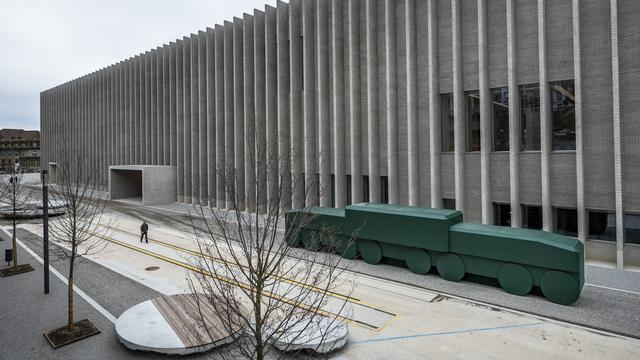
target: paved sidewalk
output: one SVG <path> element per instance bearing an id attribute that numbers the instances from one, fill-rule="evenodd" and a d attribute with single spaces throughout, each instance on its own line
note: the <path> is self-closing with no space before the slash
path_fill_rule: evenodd
<path id="1" fill-rule="evenodd" d="M 67 312 L 66 286 L 55 274 L 50 276 L 50 294 L 43 295 L 43 269 L 41 264 L 19 246 L 19 263 L 30 263 L 36 270 L 33 272 L 0 279 L 0 360 L 57 359 L 165 359 L 168 357 L 147 353 L 129 351 L 117 341 L 114 324 L 77 294 L 74 294 L 75 320 L 90 319 L 103 333 L 53 351 L 43 335 L 47 331 L 65 325 Z M 116 318 L 129 307 L 158 295 L 156 292 L 134 281 L 90 261 L 83 261 L 78 267 L 76 286 L 82 290 Z M 18 238 L 41 257 L 41 239 L 25 230 L 18 230 Z M 52 259 L 51 265 L 64 275 L 65 263 Z M 0 252 L 4 254 L 4 249 L 10 247 L 10 242 L 0 240 Z M 211 354 L 206 355 L 183 357 L 187 359 L 212 358 Z"/>

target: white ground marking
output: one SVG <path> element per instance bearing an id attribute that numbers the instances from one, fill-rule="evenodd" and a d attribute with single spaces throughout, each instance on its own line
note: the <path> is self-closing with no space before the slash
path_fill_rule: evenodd
<path id="1" fill-rule="evenodd" d="M 585 283 L 586 286 L 594 287 L 608 290 L 615 291 L 632 294 L 636 295 L 640 295 L 640 292 L 630 291 L 632 290 L 627 290 L 616 288 L 598 285 L 593 284 Z"/>
<path id="2" fill-rule="evenodd" d="M 80 296 L 98 311 L 110 321 L 114 324 L 116 323 L 116 318 L 109 312 L 94 300 L 78 287 L 74 285 L 73 290 Z M 16 240 L 19 245 L 40 263 L 44 264 L 43 259 L 34 252 L 27 246 L 19 240 Z M 50 266 L 50 272 L 54 274 L 57 277 L 66 285 L 68 284 L 67 279 L 54 268 Z"/>

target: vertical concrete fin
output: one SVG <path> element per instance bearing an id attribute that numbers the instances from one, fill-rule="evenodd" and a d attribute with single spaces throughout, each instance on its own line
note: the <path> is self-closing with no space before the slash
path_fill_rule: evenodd
<path id="1" fill-rule="evenodd" d="M 341 208 L 347 205 L 347 189 L 345 139 L 345 111 L 344 62 L 344 37 L 343 32 L 344 24 L 344 2 L 340 1 L 331 1 L 331 30 L 332 82 L 331 96 L 333 100 L 332 109 L 333 123 L 334 159 L 335 195 L 335 207 Z"/>
<path id="2" fill-rule="evenodd" d="M 238 18 L 234 18 L 233 25 L 233 90 L 234 102 L 234 155 L 235 179 L 236 199 L 239 210 L 245 210 L 245 170 L 244 147 L 244 101 L 243 58 L 243 27 L 242 20 Z"/>
<path id="3" fill-rule="evenodd" d="M 347 27 L 348 47 L 349 81 L 348 85 L 349 91 L 349 113 L 350 133 L 351 137 L 350 142 L 351 157 L 350 161 L 351 179 L 351 195 L 352 203 L 357 203 L 362 201 L 363 197 L 362 157 L 360 103 L 360 83 L 359 46 L 360 42 L 359 29 L 359 21 L 358 0 L 348 0 L 348 22 Z"/>
<path id="4" fill-rule="evenodd" d="M 206 159 L 205 157 L 207 180 L 207 203 L 209 207 L 217 207 L 216 182 L 216 162 L 217 164 L 216 150 L 216 77 L 222 75 L 216 73 L 215 52 L 215 30 L 207 27 L 206 36 L 206 121 L 207 130 L 206 137 Z"/>
<path id="5" fill-rule="evenodd" d="M 291 173 L 290 118 L 290 63 L 289 50 L 290 46 L 289 37 L 289 5 L 282 1 L 278 1 L 276 10 L 277 12 L 276 21 L 277 55 L 277 97 L 278 109 L 277 113 L 278 119 L 278 165 L 281 194 L 281 199 L 280 203 L 283 208 L 290 208 L 292 192 Z"/>
<path id="6" fill-rule="evenodd" d="M 267 203 L 267 183 L 264 179 L 268 180 L 267 165 L 264 159 L 267 150 L 266 107 L 266 78 L 265 69 L 266 65 L 265 50 L 266 40 L 265 35 L 266 25 L 264 12 L 255 9 L 254 14 L 254 85 L 255 107 L 255 125 L 256 147 L 256 175 L 258 180 L 257 198 L 258 208 L 260 212 L 264 211 Z"/>
<path id="7" fill-rule="evenodd" d="M 516 40 L 515 7 L 515 0 L 506 0 L 507 56 L 507 60 L 509 111 L 509 166 L 510 188 L 511 227 L 521 227 L 521 209 L 519 189 L 519 154 L 521 150 L 521 131 L 520 102 L 520 93 L 518 85 L 517 73 Z"/>
<path id="8" fill-rule="evenodd" d="M 199 36 L 195 34 L 191 34 L 190 39 L 190 85 L 191 121 L 191 125 L 189 129 L 191 131 L 190 144 L 191 174 L 185 172 L 191 183 L 191 203 L 195 205 L 200 205 L 200 168 L 199 164 L 200 138 L 199 118 L 200 114 L 199 81 L 200 83 L 199 72 Z"/>
<path id="9" fill-rule="evenodd" d="M 436 208 L 442 208 L 442 200 L 440 180 L 441 166 L 440 156 L 442 148 L 441 141 L 441 125 L 439 75 L 439 68 L 438 51 L 439 47 L 438 40 L 438 15 L 437 0 L 428 0 L 428 61 L 429 83 L 429 123 L 430 145 L 430 165 L 431 163 L 430 173 L 431 207 Z M 390 203 L 392 198 L 392 192 L 391 187 L 392 182 L 390 176 L 389 181 L 390 191 L 389 189 Z"/>
<path id="10" fill-rule="evenodd" d="M 380 159 L 379 149 L 380 148 L 378 112 L 378 64 L 377 59 L 378 55 L 377 46 L 377 1 L 371 0 L 366 0 L 365 7 L 366 65 L 367 102 L 368 136 L 368 164 L 369 186 L 369 201 L 377 203 L 381 201 Z"/>
<path id="11" fill-rule="evenodd" d="M 225 163 L 226 159 L 225 138 L 225 91 L 224 80 L 225 82 L 224 63 L 225 58 L 224 51 L 224 27 L 216 24 L 215 29 L 215 98 L 216 106 L 215 104 L 216 113 L 215 117 L 216 135 L 216 208 L 223 208 L 226 206 L 225 177 Z"/>
<path id="12" fill-rule="evenodd" d="M 331 160 L 330 137 L 330 119 L 329 76 L 328 17 L 328 6 L 326 1 L 321 1 L 316 3 L 315 26 L 316 61 L 317 67 L 316 94 L 318 113 L 318 131 L 319 183 L 319 192 L 320 196 L 319 201 L 320 206 L 327 207 L 331 206 L 332 193 L 331 182 Z"/>
<path id="13" fill-rule="evenodd" d="M 277 16 L 276 9 L 267 5 L 265 8 L 265 29 L 264 33 L 265 39 L 265 109 L 266 139 L 265 160 L 267 171 L 267 200 L 270 204 L 273 199 L 277 198 L 277 192 L 279 187 L 278 174 L 278 134 L 277 81 Z"/>
<path id="14" fill-rule="evenodd" d="M 418 159 L 419 146 L 418 139 L 418 118 L 417 113 L 418 109 L 417 92 L 416 45 L 416 37 L 415 0 L 406 0 L 405 9 L 406 64 L 407 84 L 407 117 L 408 171 L 409 205 L 414 206 L 418 205 L 420 196 L 419 191 L 419 171 L 420 165 Z"/>
<path id="15" fill-rule="evenodd" d="M 183 159 L 184 171 L 181 175 L 184 179 L 184 203 L 191 204 L 193 200 L 192 176 L 193 176 L 192 150 L 193 142 L 196 142 L 193 138 L 194 133 L 192 131 L 194 125 L 193 123 L 194 107 L 196 104 L 195 96 L 192 83 L 196 77 L 192 74 L 193 64 L 191 55 L 194 49 L 195 40 L 191 37 L 183 37 L 183 84 L 184 110 L 183 133 L 184 138 L 183 143 Z"/>
<path id="16" fill-rule="evenodd" d="M 176 128 L 176 155 L 177 177 L 177 196 L 178 202 L 185 203 L 185 192 L 184 175 L 185 171 L 184 162 L 184 153 L 185 133 L 184 129 L 185 109 L 185 92 L 184 49 L 184 40 L 178 40 L 176 50 L 176 66 L 175 70 L 176 76 L 176 117 L 177 121 Z"/>
<path id="17" fill-rule="evenodd" d="M 465 206 L 465 184 L 464 161 L 466 132 L 465 125 L 465 111 L 463 73 L 462 44 L 462 33 L 461 0 L 451 0 L 452 28 L 452 50 L 453 87 L 454 117 L 454 157 L 455 189 L 455 197 L 456 209 L 464 212 Z"/>
<path id="18" fill-rule="evenodd" d="M 577 215 L 578 237 L 581 242 L 585 243 L 587 238 L 587 232 L 585 202 L 584 169 L 583 121 L 582 92 L 582 76 L 581 45 L 580 30 L 581 26 L 580 19 L 580 0 L 572 0 L 572 15 L 574 74 L 575 108 L 576 155 L 576 191 L 577 197 L 576 201 Z"/>
<path id="19" fill-rule="evenodd" d="M 198 186 L 199 204 L 208 206 L 209 202 L 208 170 L 207 166 L 208 152 L 208 119 L 207 106 L 208 100 L 207 91 L 208 87 L 207 70 L 207 33 L 200 31 L 198 33 L 198 119 L 199 125 L 198 129 L 199 133 L 198 150 L 198 175 L 199 179 Z"/>
<path id="20" fill-rule="evenodd" d="M 169 165 L 176 166 L 177 156 L 177 114 L 176 92 L 177 88 L 176 71 L 176 60 L 177 45 L 175 42 L 171 42 L 169 48 L 169 80 L 168 84 L 169 88 L 169 141 L 170 145 L 169 160 Z"/>
<path id="21" fill-rule="evenodd" d="M 170 165 L 171 151 L 171 128 L 170 105 L 170 45 L 165 45 L 163 48 L 163 54 L 162 56 L 163 60 L 162 77 L 163 81 L 162 98 L 163 128 L 163 165 Z"/>
<path id="22" fill-rule="evenodd" d="M 248 14 L 244 14 L 243 19 L 243 76 L 244 98 L 244 149 L 246 208 L 248 212 L 257 213 L 256 202 L 257 191 L 256 184 L 256 175 L 255 128 L 256 124 L 255 119 L 255 106 L 254 61 L 254 42 L 255 38 L 254 17 Z"/>
<path id="23" fill-rule="evenodd" d="M 290 141 L 292 182 L 292 206 L 295 208 L 303 207 L 305 194 L 303 174 L 304 170 L 304 143 L 303 94 L 303 72 L 302 68 L 303 58 L 302 29 L 301 18 L 302 20 L 301 0 L 291 0 L 289 3 L 289 22 L 290 58 L 289 62 L 290 66 Z"/>
<path id="24" fill-rule="evenodd" d="M 491 197 L 491 170 L 490 166 L 491 162 L 492 140 L 492 115 L 491 108 L 492 106 L 491 93 L 489 85 L 488 38 L 487 0 L 478 0 L 478 52 L 480 109 L 480 141 L 481 157 L 480 161 L 481 185 L 481 205 L 482 213 L 481 218 L 483 224 L 493 224 L 493 215 Z"/>
<path id="25" fill-rule="evenodd" d="M 550 153 L 552 148 L 551 139 L 552 130 L 551 125 L 551 120 L 550 91 L 547 64 L 546 33 L 546 27 L 545 0 L 538 0 L 538 45 L 539 67 L 540 103 L 540 150 L 541 170 L 540 174 L 541 178 L 541 194 L 543 230 L 548 231 L 552 231 L 553 223 L 550 195 Z"/>
<path id="26" fill-rule="evenodd" d="M 624 249 L 624 221 L 623 202 L 622 145 L 621 140 L 622 136 L 621 131 L 621 111 L 620 88 L 620 69 L 618 23 L 618 0 L 610 0 L 611 33 L 612 89 L 613 110 L 612 114 L 613 120 L 613 142 L 614 164 L 615 209 L 616 217 L 616 264 L 618 269 L 622 270 L 624 266 L 623 247 Z"/>
<path id="27" fill-rule="evenodd" d="M 233 67 L 234 56 L 233 37 L 234 27 L 232 22 L 224 21 L 224 28 L 224 88 L 225 136 L 225 175 L 222 181 L 232 181 L 232 179 L 226 179 L 226 175 L 232 170 L 234 170 L 235 153 L 234 124 L 234 65 Z M 231 200 L 231 195 L 225 190 L 226 200 L 226 208 L 232 207 Z"/>

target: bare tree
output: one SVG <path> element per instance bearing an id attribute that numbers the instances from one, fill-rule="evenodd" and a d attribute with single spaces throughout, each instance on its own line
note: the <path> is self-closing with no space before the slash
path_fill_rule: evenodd
<path id="1" fill-rule="evenodd" d="M 283 352 L 273 351 L 275 343 L 282 350 L 296 350 L 291 345 L 312 335 L 314 344 L 320 344 L 325 339 L 330 338 L 349 316 L 350 309 L 348 305 L 353 287 L 351 280 L 342 276 L 346 268 L 341 257 L 331 253 L 338 245 L 334 229 L 323 228 L 313 232 L 319 251 L 302 251 L 291 246 L 315 218 L 306 208 L 286 214 L 286 198 L 298 184 L 290 184 L 290 177 L 278 176 L 277 168 L 288 169 L 288 161 L 274 156 L 259 158 L 254 169 L 245 169 L 255 172 L 254 182 L 246 185 L 246 191 L 254 191 L 250 199 L 258 199 L 254 204 L 246 203 L 246 208 L 240 208 L 232 159 L 220 171 L 224 171 L 225 189 L 228 210 L 216 209 L 213 203 L 210 208 L 201 207 L 194 221 L 199 256 L 189 258 L 194 269 L 189 277 L 192 292 L 205 294 L 209 304 L 222 318 L 225 329 L 232 333 L 239 323 L 246 328 L 246 335 L 241 338 L 227 351 L 233 358 L 260 359 L 283 356 Z M 281 236 L 287 214 L 287 228 L 286 236 Z M 318 184 L 307 184 L 309 189 Z M 313 190 L 305 193 L 317 193 Z"/>
<path id="2" fill-rule="evenodd" d="M 105 235 L 99 231 L 102 218 L 105 209 L 106 199 L 100 191 L 98 172 L 88 168 L 81 152 L 63 151 L 57 167 L 57 184 L 51 191 L 50 201 L 66 205 L 67 214 L 54 219 L 50 224 L 51 238 L 60 245 L 52 249 L 60 258 L 68 260 L 68 321 L 67 328 L 72 331 L 74 324 L 74 307 L 73 298 L 74 276 L 76 261 L 80 258 L 98 253 L 106 246 L 107 242 L 102 240 Z"/>
<path id="3" fill-rule="evenodd" d="M 17 164 L 7 168 L 7 173 L 0 177 L 0 201 L 3 205 L 3 214 L 11 219 L 12 228 L 13 270 L 17 271 L 18 268 L 17 243 L 16 231 L 18 220 L 24 216 L 27 210 L 25 207 L 30 201 L 30 196 L 31 190 L 25 187 L 23 180 L 23 173 L 20 172 Z"/>

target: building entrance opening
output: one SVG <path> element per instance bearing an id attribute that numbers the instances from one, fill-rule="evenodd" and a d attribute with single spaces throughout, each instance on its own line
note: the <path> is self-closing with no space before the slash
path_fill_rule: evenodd
<path id="1" fill-rule="evenodd" d="M 109 167 L 109 195 L 111 200 L 118 200 L 145 205 L 152 205 L 176 202 L 176 168 L 172 166 L 138 165 L 122 165 Z"/>
<path id="2" fill-rule="evenodd" d="M 57 184 L 57 163 L 51 162 L 50 161 L 48 168 L 48 183 L 51 184 Z"/>
<path id="3" fill-rule="evenodd" d="M 138 203 L 142 203 L 142 170 L 127 170 L 111 169 L 110 176 L 110 195 L 112 200 L 121 200 Z"/>

